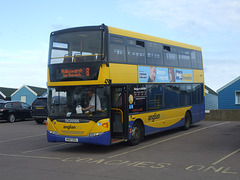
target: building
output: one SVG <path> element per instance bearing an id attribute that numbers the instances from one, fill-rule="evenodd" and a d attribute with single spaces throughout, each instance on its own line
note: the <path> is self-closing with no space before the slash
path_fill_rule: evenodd
<path id="1" fill-rule="evenodd" d="M 205 84 L 205 109 L 208 110 L 213 110 L 218 109 L 218 94 L 213 90 L 207 86 Z"/>
<path id="2" fill-rule="evenodd" d="M 11 99 L 13 100 L 25 102 L 30 105 L 31 105 L 36 98 L 42 96 L 45 92 L 46 94 L 47 89 L 45 88 L 36 87 L 32 86 L 24 85 L 21 87 L 13 93 L 12 92 Z"/>
<path id="3" fill-rule="evenodd" d="M 224 86 L 218 90 L 217 89 L 218 95 L 218 108 L 221 109 L 240 109 L 240 76 L 238 77 Z"/>
<path id="4" fill-rule="evenodd" d="M 11 94 L 15 92 L 17 89 L 13 88 L 0 87 L 0 99 L 2 100 L 6 100 L 7 101 L 11 100 Z"/>

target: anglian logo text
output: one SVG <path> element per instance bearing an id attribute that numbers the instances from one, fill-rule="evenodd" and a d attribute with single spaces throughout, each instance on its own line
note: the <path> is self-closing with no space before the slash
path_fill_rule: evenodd
<path id="1" fill-rule="evenodd" d="M 68 130 L 72 129 L 76 129 L 76 126 L 68 125 L 70 126 L 63 126 L 64 129 L 68 129 Z"/>
<path id="2" fill-rule="evenodd" d="M 160 114 L 154 113 L 154 115 L 148 116 L 148 121 L 152 121 L 153 122 L 158 119 L 160 119 Z"/>

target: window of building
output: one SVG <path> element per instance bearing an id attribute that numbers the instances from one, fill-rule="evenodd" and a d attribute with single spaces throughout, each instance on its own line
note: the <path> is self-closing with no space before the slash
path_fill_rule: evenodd
<path id="1" fill-rule="evenodd" d="M 25 96 L 21 96 L 21 102 L 25 102 L 26 104 L 27 97 Z"/>
<path id="2" fill-rule="evenodd" d="M 239 104 L 240 106 L 240 91 L 236 91 L 235 94 L 235 104 Z"/>

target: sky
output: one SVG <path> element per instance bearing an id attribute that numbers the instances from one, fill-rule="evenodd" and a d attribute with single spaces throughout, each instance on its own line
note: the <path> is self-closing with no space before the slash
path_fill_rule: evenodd
<path id="1" fill-rule="evenodd" d="M 198 46 L 202 47 L 205 75 L 205 84 L 216 91 L 239 76 L 240 76 L 240 0 L 234 0 L 146 0 L 91 0 L 87 1 L 79 0 L 43 0 L 39 1 L 27 0 L 14 0 L 8 1 L 0 0 L 1 7 L 0 16 L 0 87 L 19 88 L 24 85 L 28 85 L 40 87 L 46 87 L 49 38 L 51 32 L 57 30 L 73 27 L 96 25 L 106 24 L 106 25 L 150 35 Z"/>

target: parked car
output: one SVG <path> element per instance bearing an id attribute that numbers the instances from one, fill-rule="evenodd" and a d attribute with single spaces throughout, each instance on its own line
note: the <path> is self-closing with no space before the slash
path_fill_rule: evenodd
<path id="1" fill-rule="evenodd" d="M 16 119 L 19 119 L 24 120 L 26 118 L 31 118 L 31 106 L 26 103 L 15 101 L 0 101 L 0 119 L 7 120 L 12 123 L 16 121 Z"/>
<path id="2" fill-rule="evenodd" d="M 33 102 L 31 107 L 32 113 L 32 117 L 35 119 L 36 123 L 41 124 L 43 123 L 46 118 L 47 120 L 47 114 L 48 116 L 47 109 L 47 98 L 45 97 L 40 97 L 38 98 Z"/>

